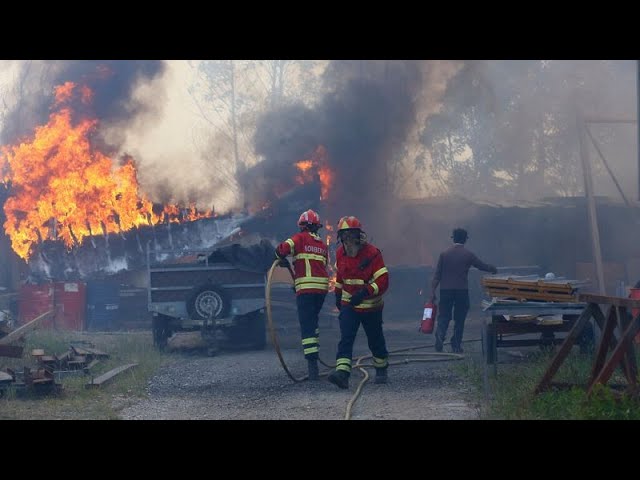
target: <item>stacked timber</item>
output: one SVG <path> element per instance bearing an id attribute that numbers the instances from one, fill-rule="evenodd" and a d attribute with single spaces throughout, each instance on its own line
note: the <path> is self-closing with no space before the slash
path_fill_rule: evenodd
<path id="1" fill-rule="evenodd" d="M 580 288 L 591 283 L 588 281 L 572 280 L 561 278 L 557 278 L 552 280 L 536 275 L 519 276 L 499 275 L 495 275 L 485 276 L 482 280 L 482 284 L 488 295 L 495 298 L 516 300 L 521 302 L 528 301 L 559 302 L 577 302 L 577 295 Z"/>

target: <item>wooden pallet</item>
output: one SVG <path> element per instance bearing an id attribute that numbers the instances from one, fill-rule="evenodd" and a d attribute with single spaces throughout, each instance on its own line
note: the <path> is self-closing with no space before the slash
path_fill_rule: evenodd
<path id="1" fill-rule="evenodd" d="M 569 280 L 559 280 L 549 281 L 532 276 L 522 277 L 510 277 L 502 278 L 494 276 L 482 278 L 482 284 L 488 294 L 493 297 L 512 298 L 519 300 L 539 300 L 551 302 L 572 302 L 576 301 L 577 290 L 584 282 L 573 281 Z"/>

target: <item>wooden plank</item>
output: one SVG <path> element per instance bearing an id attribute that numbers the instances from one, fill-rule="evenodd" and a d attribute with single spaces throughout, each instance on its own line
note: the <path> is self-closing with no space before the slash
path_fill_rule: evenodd
<path id="1" fill-rule="evenodd" d="M 620 307 L 626 307 L 631 309 L 636 308 L 640 308 L 640 299 L 632 299 L 620 297 L 614 297 L 603 295 L 594 294 L 588 293 L 583 293 L 578 295 L 578 300 L 581 302 L 593 303 L 608 304 L 614 305 Z"/>
<path id="2" fill-rule="evenodd" d="M 482 283 L 485 287 L 502 288 L 520 288 L 536 290 L 545 289 L 560 290 L 558 291 L 569 292 L 575 290 L 575 287 L 571 285 L 555 283 L 548 283 L 543 281 L 531 282 L 498 281 L 488 281 L 484 280 Z"/>
<path id="3" fill-rule="evenodd" d="M 515 279 L 512 277 L 504 279 L 499 279 L 491 277 L 486 277 L 482 278 L 482 285 L 497 285 L 495 286 L 510 285 L 528 287 L 539 287 L 539 286 L 556 288 L 566 290 L 574 290 L 577 285 L 586 285 L 591 283 L 590 281 L 582 280 L 569 280 L 563 279 L 549 280 L 539 277 L 531 280 Z"/>
<path id="4" fill-rule="evenodd" d="M 90 382 L 85 385 L 86 388 L 98 387 L 103 385 L 109 381 L 117 375 L 138 365 L 138 363 L 132 363 L 115 368 L 98 377 L 94 379 Z"/>
<path id="5" fill-rule="evenodd" d="M 44 313 L 35 318 L 26 324 L 12 331 L 11 333 L 4 337 L 0 338 L 0 345 L 8 345 L 20 338 L 30 331 L 37 327 L 40 322 L 45 318 L 54 313 L 54 309 Z"/>
<path id="6" fill-rule="evenodd" d="M 549 302 L 576 302 L 576 296 L 557 295 L 555 294 L 512 291 L 489 291 L 488 293 L 493 297 L 511 298 L 529 300 L 541 300 Z"/>

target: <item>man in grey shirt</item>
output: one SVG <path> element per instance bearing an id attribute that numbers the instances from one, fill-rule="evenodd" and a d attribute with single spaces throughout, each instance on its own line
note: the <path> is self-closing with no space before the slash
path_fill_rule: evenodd
<path id="1" fill-rule="evenodd" d="M 451 345 L 453 353 L 462 353 L 462 341 L 465 320 L 469 309 L 468 272 L 471 266 L 487 272 L 497 273 L 496 267 L 483 262 L 473 253 L 464 247 L 468 237 L 467 231 L 461 228 L 455 228 L 452 237 L 454 245 L 440 254 L 437 266 L 432 280 L 431 293 L 431 301 L 436 302 L 436 288 L 440 285 L 440 302 L 435 335 L 436 341 L 435 346 L 436 352 L 442 352 L 446 334 L 452 315 L 454 320 L 454 330 L 451 339 Z"/>

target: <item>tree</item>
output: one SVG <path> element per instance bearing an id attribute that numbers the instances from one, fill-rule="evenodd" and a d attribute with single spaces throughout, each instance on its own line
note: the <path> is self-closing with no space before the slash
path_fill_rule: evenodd
<path id="1" fill-rule="evenodd" d="M 441 178 L 451 193 L 471 194 L 480 193 L 516 199 L 531 199 L 545 195 L 576 194 L 582 191 L 581 167 L 579 163 L 576 112 L 579 107 L 589 114 L 620 115 L 628 106 L 619 99 L 621 91 L 628 91 L 631 76 L 627 65 L 609 61 L 468 61 L 450 81 L 443 99 L 443 110 L 427 119 L 421 140 L 430 151 L 434 176 Z M 611 144 L 616 135 L 600 136 L 601 141 Z M 597 166 L 596 174 L 603 167 Z"/>
<path id="2" fill-rule="evenodd" d="M 232 181 L 236 183 L 236 194 L 239 198 L 243 189 L 239 187 L 238 182 L 247 168 L 260 160 L 253 151 L 253 138 L 258 117 L 267 110 L 276 109 L 285 103 L 300 100 L 310 104 L 319 91 L 318 71 L 321 67 L 321 62 L 313 61 L 269 60 L 258 61 L 210 60 L 191 63 L 195 78 L 187 88 L 201 117 L 213 131 L 211 138 L 229 143 L 229 148 L 217 148 L 223 151 L 233 151 L 233 180 L 226 180 L 225 183 Z M 205 138 L 204 148 L 211 148 L 209 140 Z"/>

